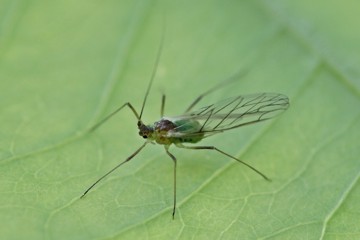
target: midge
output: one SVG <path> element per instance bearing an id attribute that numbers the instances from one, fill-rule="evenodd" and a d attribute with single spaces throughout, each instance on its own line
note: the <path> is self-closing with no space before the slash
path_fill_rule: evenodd
<path id="1" fill-rule="evenodd" d="M 176 171 L 177 159 L 169 150 L 170 145 L 174 144 L 176 147 L 195 150 L 213 150 L 237 161 L 248 167 L 269 181 L 270 179 L 258 170 L 239 159 L 221 150 L 214 146 L 189 146 L 184 144 L 189 143 L 193 144 L 199 142 L 205 138 L 224 131 L 255 123 L 261 122 L 274 117 L 287 109 L 289 105 L 289 100 L 287 96 L 275 93 L 260 93 L 248 95 L 240 95 L 194 110 L 193 109 L 202 98 L 220 87 L 225 83 L 222 83 L 208 90 L 196 98 L 185 111 L 182 115 L 171 117 L 164 117 L 165 95 L 162 96 L 161 109 L 161 119 L 149 125 L 142 123 L 142 116 L 148 95 L 154 79 L 159 61 L 163 44 L 161 43 L 157 55 L 154 68 L 144 97 L 140 113 L 140 115 L 135 109 L 130 102 L 124 104 L 91 128 L 89 131 L 92 132 L 125 107 L 128 107 L 133 113 L 137 119 L 137 126 L 139 130 L 139 135 L 145 139 L 145 142 L 133 153 L 128 158 L 121 162 L 91 185 L 83 194 L 81 198 L 85 196 L 96 184 L 118 168 L 135 157 L 147 144 L 155 142 L 164 146 L 165 151 L 169 157 L 173 160 L 174 166 L 174 183 L 172 219 L 174 219 L 176 207 Z M 234 77 L 229 79 L 233 80 Z"/>

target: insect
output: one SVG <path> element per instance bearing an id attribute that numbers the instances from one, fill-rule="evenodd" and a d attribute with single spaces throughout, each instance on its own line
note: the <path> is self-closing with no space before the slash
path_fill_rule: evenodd
<path id="1" fill-rule="evenodd" d="M 164 146 L 165 152 L 172 160 L 174 164 L 173 183 L 174 184 L 172 217 L 174 220 L 176 208 L 176 174 L 177 158 L 168 150 L 171 145 L 181 148 L 195 150 L 213 150 L 234 160 L 248 167 L 269 181 L 271 180 L 258 170 L 245 162 L 225 152 L 214 146 L 190 146 L 185 144 L 192 144 L 197 143 L 207 137 L 232 129 L 264 121 L 274 117 L 286 110 L 289 105 L 289 101 L 288 97 L 282 94 L 274 93 L 260 93 L 249 95 L 241 95 L 226 99 L 210 105 L 194 110 L 194 108 L 202 98 L 225 84 L 222 83 L 208 90 L 196 98 L 185 111 L 182 115 L 171 117 L 164 117 L 165 95 L 162 95 L 161 112 L 161 119 L 149 125 L 144 124 L 142 120 L 143 111 L 153 82 L 161 53 L 162 42 L 159 47 L 155 64 L 142 104 L 140 115 L 130 102 L 125 103 L 98 123 L 88 131 L 92 132 L 108 120 L 117 113 L 126 107 L 130 109 L 137 119 L 137 126 L 139 131 L 139 135 L 145 139 L 145 142 L 134 152 L 127 158 L 105 174 L 92 184 L 83 194 L 81 198 L 85 196 L 94 186 L 118 168 L 132 159 L 149 143 L 156 143 Z"/>

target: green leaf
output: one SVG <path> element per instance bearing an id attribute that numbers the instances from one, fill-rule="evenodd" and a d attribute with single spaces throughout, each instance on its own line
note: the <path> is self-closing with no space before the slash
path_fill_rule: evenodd
<path id="1" fill-rule="evenodd" d="M 221 0 L 217 1 L 19 1 L 1 0 L 0 5 L 0 222 L 0 239 L 306 239 L 359 239 L 360 195 L 359 175 L 360 87 L 359 2 L 354 0 L 338 1 L 255 1 Z M 167 99 L 165 109 L 167 115 L 178 115 L 200 94 L 240 70 L 249 70 L 248 74 L 235 83 L 220 89 L 204 99 L 203 104 L 212 103 L 227 97 L 257 92 L 279 92 L 290 96 L 290 109 L 279 117 L 268 122 L 233 130 L 204 140 L 201 145 L 214 145 L 254 166 L 272 179 L 269 183 L 246 167 L 215 152 L 178 149 L 172 146 L 169 151 L 177 157 L 177 209 L 174 221 L 171 215 L 173 203 L 173 163 L 160 145 L 149 145 L 139 155 L 95 186 L 84 198 L 80 199 L 85 190 L 100 177 L 135 151 L 144 141 L 137 134 L 136 117 L 126 108 L 91 134 L 85 130 L 129 100 L 139 112 L 152 71 L 165 24 L 163 52 L 144 112 L 143 122 L 150 124 L 159 119 L 161 94 L 166 93 Z"/>

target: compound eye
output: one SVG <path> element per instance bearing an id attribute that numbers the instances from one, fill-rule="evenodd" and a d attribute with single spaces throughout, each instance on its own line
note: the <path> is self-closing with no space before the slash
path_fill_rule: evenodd
<path id="1" fill-rule="evenodd" d="M 144 137 L 142 138 L 147 139 L 147 136 L 145 135 L 142 136 Z"/>

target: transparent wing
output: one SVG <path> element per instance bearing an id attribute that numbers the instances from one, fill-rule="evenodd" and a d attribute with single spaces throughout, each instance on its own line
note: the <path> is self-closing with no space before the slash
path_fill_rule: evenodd
<path id="1" fill-rule="evenodd" d="M 274 93 L 260 93 L 256 94 L 239 96 L 227 99 L 219 102 L 179 116 L 168 118 L 174 121 L 180 121 L 186 124 L 187 120 L 195 120 L 199 122 L 199 127 L 191 129 L 187 129 L 187 131 L 182 134 L 191 135 L 196 135 L 201 134 L 206 136 L 227 130 L 267 120 L 272 118 L 278 115 L 287 109 L 289 105 L 289 101 L 288 97 L 282 94 Z M 176 128 L 181 129 L 185 127 L 181 125 Z"/>

